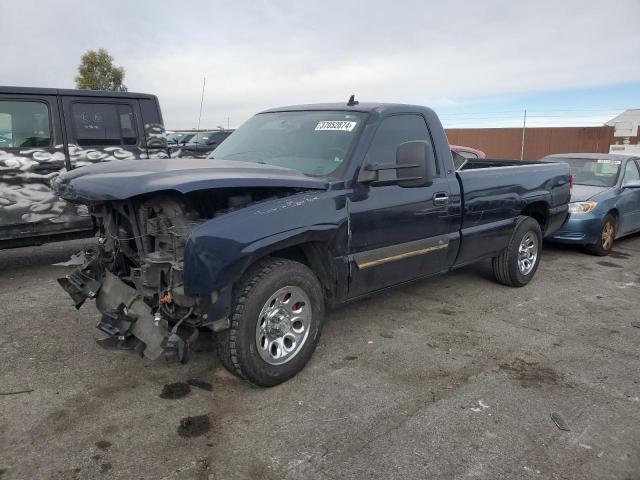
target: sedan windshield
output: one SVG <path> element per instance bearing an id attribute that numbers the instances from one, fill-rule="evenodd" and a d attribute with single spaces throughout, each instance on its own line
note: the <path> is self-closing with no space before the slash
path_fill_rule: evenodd
<path id="1" fill-rule="evenodd" d="M 611 187 L 615 185 L 617 181 L 622 160 L 598 159 L 570 158 L 559 157 L 555 158 L 551 157 L 552 160 L 568 163 L 570 165 L 575 185 L 581 185 L 607 187 Z"/>
<path id="2" fill-rule="evenodd" d="M 278 112 L 258 114 L 250 119 L 223 142 L 208 158 L 261 163 L 295 169 L 304 174 L 315 176 L 323 176 L 334 175 L 344 164 L 356 136 L 364 123 L 367 114 L 355 112 L 321 111 L 302 111 L 298 112 Z"/>

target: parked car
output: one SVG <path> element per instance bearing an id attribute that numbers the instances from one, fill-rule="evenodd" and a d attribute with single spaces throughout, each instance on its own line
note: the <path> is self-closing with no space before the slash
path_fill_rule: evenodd
<path id="1" fill-rule="evenodd" d="M 187 143 L 183 143 L 178 153 L 178 157 L 183 158 L 205 158 L 223 142 L 232 132 L 232 130 L 214 130 L 216 131 L 200 132 L 196 133 Z"/>
<path id="2" fill-rule="evenodd" d="M 175 147 L 183 145 L 187 143 L 195 136 L 195 132 L 167 132 L 167 143 L 169 147 Z"/>
<path id="3" fill-rule="evenodd" d="M 177 139 L 183 135 L 179 132 L 167 131 L 165 131 L 165 136 L 167 143 L 168 147 L 176 144 L 177 143 Z"/>
<path id="4" fill-rule="evenodd" d="M 553 241 L 584 246 L 588 253 L 601 256 L 608 255 L 612 250 L 615 239 L 640 231 L 640 157 L 614 154 L 586 153 L 571 153 L 567 154 L 545 156 L 542 161 L 556 162 L 560 161 L 568 163 L 571 167 L 574 185 L 569 207 L 570 215 L 566 224 L 549 238 Z"/>
<path id="5" fill-rule="evenodd" d="M 50 188 L 50 181 L 61 173 L 86 165 L 114 160 L 137 159 L 168 156 L 161 113 L 157 99 L 154 95 L 100 91 L 10 87 L 0 87 L 0 129 L 2 133 L 0 144 L 0 249 L 30 245 L 37 245 L 50 241 L 93 235 L 95 226 L 85 207 L 69 203 L 57 197 Z"/>
<path id="6" fill-rule="evenodd" d="M 520 288 L 531 281 L 539 265 L 543 237 L 552 234 L 566 219 L 570 194 L 569 165 L 538 163 L 455 172 L 450 148 L 438 117 L 428 108 L 410 105 L 364 104 L 350 103 L 295 106 L 265 111 L 251 118 L 205 160 L 182 159 L 97 165 L 67 173 L 56 180 L 55 189 L 64 199 L 88 205 L 98 228 L 98 247 L 85 251 L 86 263 L 59 281 L 78 307 L 88 298 L 94 298 L 103 316 L 99 326 L 113 341 L 153 359 L 172 349 L 180 359 L 186 358 L 189 342 L 204 326 L 217 333 L 221 361 L 232 372 L 260 386 L 273 386 L 290 378 L 302 369 L 313 353 L 322 329 L 325 307 L 355 300 L 388 288 L 446 272 L 482 259 L 491 258 L 495 277 L 502 284 Z"/>

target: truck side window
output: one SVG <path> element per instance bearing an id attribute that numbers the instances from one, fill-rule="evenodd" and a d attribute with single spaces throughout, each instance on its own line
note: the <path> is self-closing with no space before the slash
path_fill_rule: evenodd
<path id="1" fill-rule="evenodd" d="M 388 117 L 384 119 L 376 132 L 366 157 L 365 164 L 386 164 L 395 163 L 396 159 L 396 152 L 398 145 L 405 142 L 419 140 L 424 140 L 431 144 L 430 136 L 425 121 L 422 116 L 413 114 L 402 114 Z M 380 170 L 378 179 L 383 180 L 393 180 L 397 178 L 397 172 L 394 170 Z"/>
<path id="2" fill-rule="evenodd" d="M 0 149 L 9 148 L 47 147 L 51 145 L 51 131 L 48 105 L 40 101 L 10 101 L 0 100 Z"/>
<path id="3" fill-rule="evenodd" d="M 466 162 L 467 160 L 468 159 L 459 153 L 452 150 L 453 161 L 455 170 L 459 170 Z"/>
<path id="4" fill-rule="evenodd" d="M 130 105 L 87 103 L 73 103 L 72 109 L 75 138 L 79 146 L 109 146 L 136 145 L 138 141 L 133 110 Z"/>

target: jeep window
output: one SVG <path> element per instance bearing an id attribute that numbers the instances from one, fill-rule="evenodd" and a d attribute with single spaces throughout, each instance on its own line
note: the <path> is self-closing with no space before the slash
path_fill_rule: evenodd
<path id="1" fill-rule="evenodd" d="M 10 101 L 0 100 L 0 149 L 14 148 L 46 147 L 51 145 L 51 130 L 48 107 L 44 102 L 36 101 Z"/>
<path id="2" fill-rule="evenodd" d="M 134 116 L 131 107 L 124 105 L 118 105 L 118 110 L 120 121 L 120 125 L 123 143 L 125 145 L 137 145 L 137 139 Z"/>
<path id="3" fill-rule="evenodd" d="M 298 111 L 294 112 L 277 112 L 258 114 L 246 122 L 226 139 L 208 158 L 261 163 L 294 169 L 308 175 L 317 176 L 336 175 L 339 168 L 343 166 L 357 135 L 365 121 L 367 114 L 356 112 L 324 111 Z"/>
<path id="4" fill-rule="evenodd" d="M 76 141 L 79 146 L 110 146 L 137 145 L 138 139 L 133 111 L 130 105 L 88 103 L 79 102 L 72 105 L 73 122 Z"/>

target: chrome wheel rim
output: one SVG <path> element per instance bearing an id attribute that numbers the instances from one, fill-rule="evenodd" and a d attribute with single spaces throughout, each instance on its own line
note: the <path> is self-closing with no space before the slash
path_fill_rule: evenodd
<path id="1" fill-rule="evenodd" d="M 608 220 L 603 227 L 602 232 L 602 248 L 605 250 L 609 250 L 612 246 L 614 239 L 614 227 L 612 223 Z"/>
<path id="2" fill-rule="evenodd" d="M 538 240 L 536 235 L 532 232 L 528 232 L 523 238 L 520 244 L 518 252 L 518 266 L 521 274 L 528 275 L 533 269 L 536 263 L 538 255 Z"/>
<path id="3" fill-rule="evenodd" d="M 311 303 L 309 297 L 301 288 L 294 286 L 286 286 L 273 293 L 264 305 L 257 320 L 256 329 L 256 347 L 261 358 L 270 365 L 281 365 L 287 363 L 297 355 L 307 340 L 312 318 Z"/>

